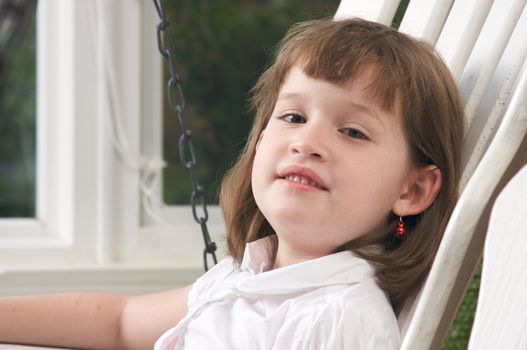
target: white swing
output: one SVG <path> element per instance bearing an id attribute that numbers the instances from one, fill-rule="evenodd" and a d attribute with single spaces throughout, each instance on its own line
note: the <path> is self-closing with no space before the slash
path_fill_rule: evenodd
<path id="1" fill-rule="evenodd" d="M 460 87 L 465 104 L 467 127 L 463 160 L 462 194 L 450 221 L 429 276 L 418 298 L 405 308 L 399 318 L 403 339 L 402 350 L 439 349 L 447 332 L 482 253 L 490 210 L 498 193 L 527 160 L 527 141 L 525 137 L 527 129 L 527 70 L 526 66 L 527 42 L 527 8 L 525 0 L 441 0 L 421 1 L 411 0 L 398 30 L 433 44 L 449 66 Z M 523 329 L 527 312 L 524 301 L 518 298 L 518 291 L 527 284 L 526 277 L 520 275 L 517 267 L 522 265 L 520 260 L 512 262 L 513 257 L 526 260 L 525 248 L 518 244 L 521 233 L 526 231 L 524 223 L 527 212 L 525 187 L 527 172 L 524 168 L 523 173 L 511 184 L 495 209 L 495 222 L 491 223 L 483 271 L 481 295 L 470 345 L 472 349 L 527 349 L 527 340 Z M 343 0 L 334 18 L 361 17 L 390 25 L 399 4 L 398 0 Z M 510 346 L 503 345 L 506 338 Z"/>

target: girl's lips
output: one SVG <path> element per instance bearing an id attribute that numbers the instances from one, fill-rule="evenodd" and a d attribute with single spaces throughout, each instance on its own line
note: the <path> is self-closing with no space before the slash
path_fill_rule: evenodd
<path id="1" fill-rule="evenodd" d="M 291 181 L 309 186 L 315 187 L 319 189 L 327 191 L 328 190 L 327 186 L 321 177 L 314 171 L 306 167 L 297 165 L 291 165 L 293 166 L 288 166 L 279 172 L 278 176 L 282 179 Z"/>

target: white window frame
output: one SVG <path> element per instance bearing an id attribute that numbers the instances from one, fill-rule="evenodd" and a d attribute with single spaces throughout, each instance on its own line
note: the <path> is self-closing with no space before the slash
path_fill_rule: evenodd
<path id="1" fill-rule="evenodd" d="M 155 35 L 156 15 L 153 4 L 147 0 L 121 0 L 117 1 L 95 0 L 78 1 L 60 0 L 40 0 L 38 4 L 37 153 L 37 215 L 35 219 L 0 219 L 0 294 L 18 294 L 79 289 L 142 292 L 169 288 L 190 283 L 202 273 L 202 240 L 199 226 L 193 220 L 190 206 L 163 207 L 162 214 L 171 225 L 165 227 L 147 220 L 141 208 L 141 194 L 139 190 L 139 170 L 127 166 L 112 142 L 110 117 L 117 110 L 131 151 L 155 159 L 162 155 L 161 139 L 163 79 Z M 219 240 L 225 229 L 217 207 L 209 207 L 209 228 L 214 240 Z M 108 103 L 111 87 L 106 73 L 108 69 L 113 71 L 117 97 L 113 104 Z"/>

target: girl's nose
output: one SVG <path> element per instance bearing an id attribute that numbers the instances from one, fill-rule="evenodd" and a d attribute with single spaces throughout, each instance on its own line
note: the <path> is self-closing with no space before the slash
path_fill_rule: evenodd
<path id="1" fill-rule="evenodd" d="M 289 147 L 289 151 L 294 154 L 302 156 L 302 157 L 315 159 L 321 161 L 326 161 L 328 156 L 328 152 L 323 145 L 323 141 L 321 140 L 320 135 L 316 136 L 310 133 L 298 138 L 292 142 Z"/>

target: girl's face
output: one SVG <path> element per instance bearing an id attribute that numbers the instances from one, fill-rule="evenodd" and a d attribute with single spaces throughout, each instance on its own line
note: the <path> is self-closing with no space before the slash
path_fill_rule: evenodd
<path id="1" fill-rule="evenodd" d="M 384 229 L 391 212 L 399 213 L 398 200 L 408 189 L 414 169 L 410 163 L 408 146 L 404 136 L 400 118 L 380 108 L 369 96 L 365 90 L 369 82 L 368 78 L 375 66 L 370 66 L 359 78 L 339 86 L 326 81 L 310 78 L 296 65 L 289 73 L 281 89 L 272 115 L 258 142 L 252 173 L 252 188 L 256 203 L 279 237 L 279 249 L 287 249 L 290 253 L 306 259 L 327 255 L 343 244 L 356 238 Z"/>

